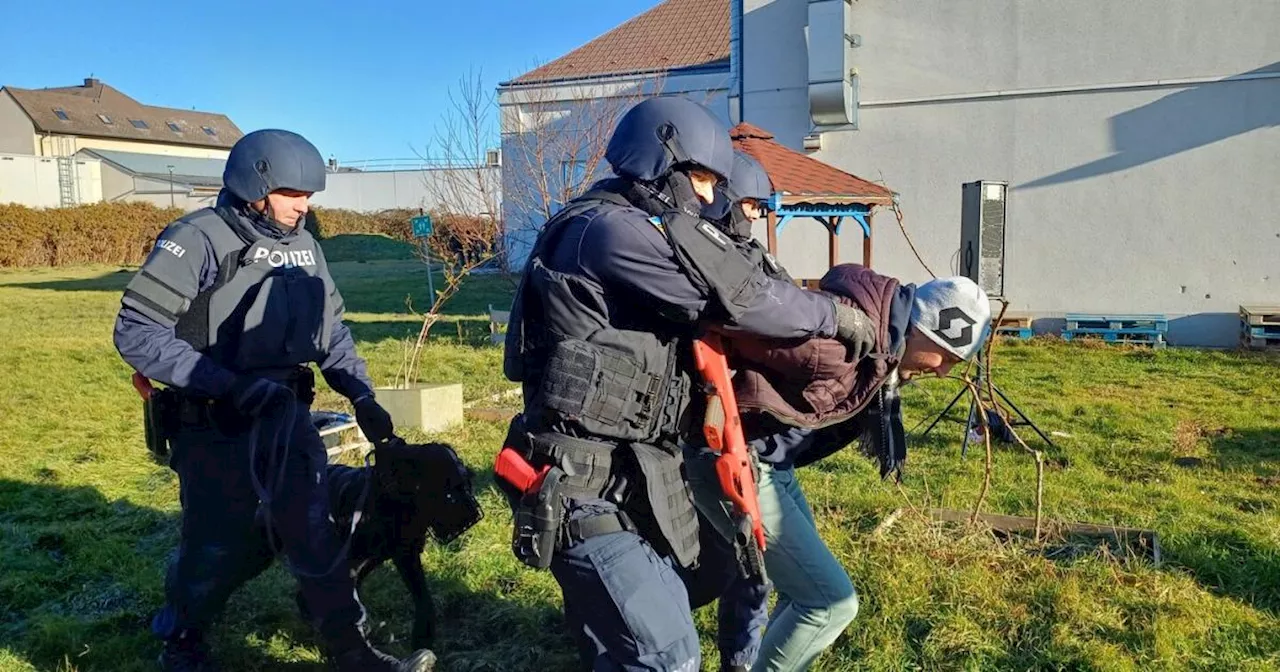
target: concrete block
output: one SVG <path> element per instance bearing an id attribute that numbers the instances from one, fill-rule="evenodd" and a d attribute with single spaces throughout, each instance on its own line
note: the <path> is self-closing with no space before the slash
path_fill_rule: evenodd
<path id="1" fill-rule="evenodd" d="M 408 388 L 377 388 L 375 392 L 377 400 L 390 414 L 396 427 L 417 428 L 430 432 L 442 431 L 464 422 L 462 384 L 449 384 L 427 384 L 415 385 Z"/>

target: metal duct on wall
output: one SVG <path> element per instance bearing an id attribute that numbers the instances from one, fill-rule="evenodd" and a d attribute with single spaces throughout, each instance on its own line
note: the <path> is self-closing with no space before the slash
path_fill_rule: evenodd
<path id="1" fill-rule="evenodd" d="M 815 127 L 857 125 L 857 85 L 853 61 L 853 50 L 860 40 L 852 31 L 852 7 L 849 0 L 810 0 L 808 7 L 808 24 L 806 30 L 808 53 L 808 84 L 810 116 Z"/>

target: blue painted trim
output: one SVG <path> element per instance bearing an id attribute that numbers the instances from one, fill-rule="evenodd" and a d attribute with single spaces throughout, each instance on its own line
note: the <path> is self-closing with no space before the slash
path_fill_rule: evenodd
<path id="1" fill-rule="evenodd" d="M 831 217 L 836 218 L 836 231 L 838 236 L 845 217 L 851 217 L 856 220 L 862 229 L 864 235 L 870 238 L 871 232 L 869 222 L 867 218 L 871 209 L 868 205 L 858 204 L 826 205 L 822 204 L 781 205 L 781 193 L 774 193 L 771 198 L 769 204 L 770 209 L 777 213 L 780 217 L 776 230 L 780 233 L 788 222 L 794 217 Z"/>

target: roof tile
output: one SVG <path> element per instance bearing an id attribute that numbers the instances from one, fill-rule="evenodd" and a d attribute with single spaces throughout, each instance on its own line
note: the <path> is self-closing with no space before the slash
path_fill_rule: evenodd
<path id="1" fill-rule="evenodd" d="M 516 78 L 512 84 L 523 84 L 615 74 L 659 71 L 715 63 L 729 58 L 729 0 L 666 0 L 660 4 L 563 56 Z"/>
<path id="2" fill-rule="evenodd" d="M 798 196 L 836 196 L 864 200 L 868 203 L 888 203 L 892 198 L 892 193 L 889 189 L 846 172 L 777 143 L 772 134 L 756 126 L 744 122 L 737 125 L 730 132 L 735 148 L 748 154 L 760 162 L 769 176 L 775 191 Z"/>
<path id="3" fill-rule="evenodd" d="M 229 148 L 244 134 L 226 115 L 145 105 L 97 80 L 88 80 L 81 86 L 35 89 L 4 88 L 23 109 L 40 132 L 221 148 Z M 54 109 L 62 109 L 69 119 L 61 120 Z M 168 122 L 174 122 L 181 130 L 175 133 L 167 126 Z M 145 123 L 146 128 L 138 128 L 131 122 L 135 119 Z M 109 125 L 98 118 L 100 113 L 112 121 Z M 214 130 L 216 135 L 209 135 L 202 129 L 206 126 Z"/>

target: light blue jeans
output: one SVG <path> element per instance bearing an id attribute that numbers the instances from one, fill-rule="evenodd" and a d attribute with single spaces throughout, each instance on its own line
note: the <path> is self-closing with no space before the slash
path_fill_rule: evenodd
<path id="1" fill-rule="evenodd" d="M 823 650 L 829 647 L 855 617 L 858 610 L 858 596 L 847 573 L 819 535 L 812 512 L 799 485 L 794 469 L 776 469 L 766 463 L 761 463 L 758 489 L 761 514 L 767 545 L 764 558 L 768 576 L 780 596 L 767 625 L 760 652 L 752 670 L 773 672 L 806 670 Z M 714 456 L 706 454 L 685 462 L 697 507 L 722 535 L 732 539 L 731 504 L 723 499 L 714 468 Z"/>

